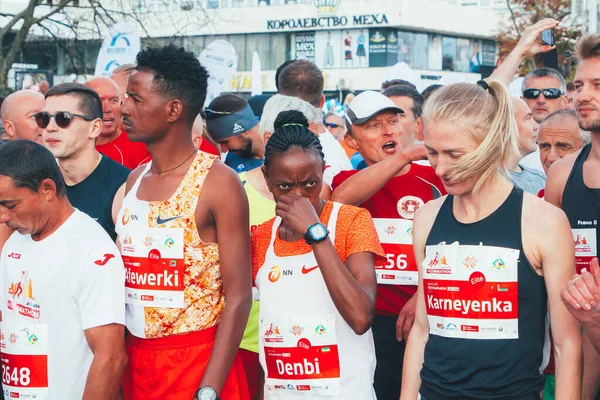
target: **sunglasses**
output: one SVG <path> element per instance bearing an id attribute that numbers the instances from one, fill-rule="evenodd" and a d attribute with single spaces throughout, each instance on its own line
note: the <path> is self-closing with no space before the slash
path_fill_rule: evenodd
<path id="1" fill-rule="evenodd" d="M 342 125 L 340 125 L 333 123 L 324 123 L 324 125 L 328 128 L 332 129 L 340 127 L 342 127 Z"/>
<path id="2" fill-rule="evenodd" d="M 563 94 L 561 90 L 554 88 L 541 89 L 536 89 L 530 88 L 532 89 L 527 89 L 523 91 L 523 97 L 527 99 L 537 99 L 542 93 L 546 99 L 556 99 L 562 96 Z"/>
<path id="3" fill-rule="evenodd" d="M 60 111 L 55 114 L 50 114 L 47 112 L 40 112 L 35 114 L 34 116 L 36 123 L 40 128 L 45 129 L 49 124 L 51 119 L 54 118 L 57 125 L 61 128 L 66 128 L 72 123 L 74 116 L 85 120 L 86 121 L 92 121 L 97 119 L 86 116 L 78 114 L 74 114 L 69 112 L 64 111 Z"/>

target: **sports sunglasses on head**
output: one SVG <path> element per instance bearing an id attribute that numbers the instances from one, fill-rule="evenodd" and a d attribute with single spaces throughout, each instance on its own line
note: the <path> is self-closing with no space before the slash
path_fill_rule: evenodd
<path id="1" fill-rule="evenodd" d="M 538 89 L 530 88 L 523 91 L 523 97 L 527 99 L 537 99 L 542 93 L 546 99 L 556 99 L 563 95 L 562 90 L 554 88 Z"/>
<path id="2" fill-rule="evenodd" d="M 60 111 L 55 114 L 50 114 L 47 112 L 40 112 L 35 114 L 34 116 L 36 123 L 40 128 L 45 129 L 49 125 L 51 118 L 54 118 L 57 125 L 61 128 L 66 128 L 72 123 L 74 116 L 85 120 L 86 121 L 92 121 L 97 118 L 94 118 L 64 111 Z"/>

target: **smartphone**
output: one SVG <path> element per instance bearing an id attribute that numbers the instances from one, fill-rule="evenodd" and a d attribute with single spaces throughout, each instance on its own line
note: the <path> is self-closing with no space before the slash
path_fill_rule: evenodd
<path id="1" fill-rule="evenodd" d="M 554 29 L 547 29 L 542 32 L 541 37 L 542 44 L 547 45 L 553 46 L 555 44 L 554 37 Z"/>

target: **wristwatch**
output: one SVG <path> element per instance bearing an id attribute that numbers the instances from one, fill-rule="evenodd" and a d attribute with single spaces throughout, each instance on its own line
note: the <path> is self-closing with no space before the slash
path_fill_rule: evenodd
<path id="1" fill-rule="evenodd" d="M 329 233 L 328 229 L 323 223 L 317 223 L 310 226 L 304 236 L 304 239 L 308 245 L 318 243 L 324 240 L 328 237 Z"/>
<path id="2" fill-rule="evenodd" d="M 213 388 L 209 386 L 206 386 L 199 389 L 195 397 L 199 400 L 219 400 L 219 399 L 216 392 Z"/>

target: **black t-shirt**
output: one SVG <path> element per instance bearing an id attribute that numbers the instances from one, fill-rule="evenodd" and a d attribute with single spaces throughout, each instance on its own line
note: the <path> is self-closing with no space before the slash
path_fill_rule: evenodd
<path id="1" fill-rule="evenodd" d="M 81 182 L 72 186 L 67 186 L 67 196 L 70 202 L 73 206 L 96 220 L 104 229 L 109 235 L 113 241 L 116 240 L 115 226 L 112 217 L 112 211 L 113 201 L 116 193 L 126 180 L 130 171 L 125 167 L 117 163 L 106 156 L 102 156 L 102 159 L 94 171 L 85 179 Z"/>

